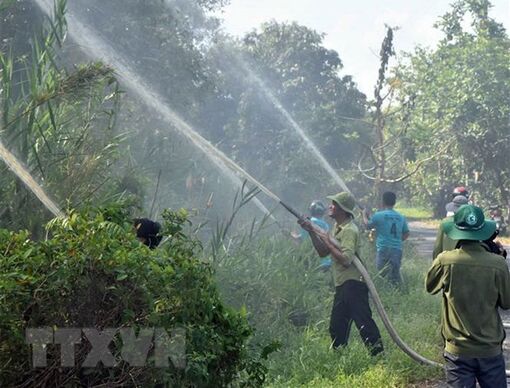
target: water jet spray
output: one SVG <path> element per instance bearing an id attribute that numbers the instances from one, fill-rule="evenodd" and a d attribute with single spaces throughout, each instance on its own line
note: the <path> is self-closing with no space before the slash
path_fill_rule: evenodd
<path id="1" fill-rule="evenodd" d="M 286 110 L 278 99 L 265 84 L 239 55 L 235 55 L 235 59 L 248 75 L 248 77 L 266 96 L 273 105 L 283 116 L 293 129 L 300 137 L 305 145 L 323 168 L 342 190 L 351 194 L 351 192 L 343 180 L 333 168 L 323 155 L 315 144 L 306 133 L 304 129 L 297 123 L 290 113 Z"/>
<path id="2" fill-rule="evenodd" d="M 167 105 L 163 103 L 164 99 L 157 93 L 128 65 L 128 61 L 112 47 L 85 25 L 80 22 L 73 14 L 67 13 L 66 18 L 68 22 L 68 31 L 73 40 L 83 47 L 88 47 L 87 54 L 93 58 L 107 62 L 116 69 L 116 73 L 122 81 L 122 84 L 148 106 L 161 115 L 167 123 L 171 123 L 176 130 L 207 156 L 216 167 L 229 178 L 234 185 L 241 186 L 242 181 L 232 170 L 243 176 L 243 169 L 203 137 L 176 112 Z M 52 9 L 50 0 L 34 0 L 41 10 L 51 18 Z M 254 198 L 254 203 L 260 210 L 274 221 L 277 221 L 272 214 L 259 199 Z"/>
<path id="3" fill-rule="evenodd" d="M 27 170 L 8 149 L 7 149 L 0 140 L 0 157 L 8 167 L 43 204 L 55 217 L 62 217 L 63 214 L 59 207 L 53 202 L 38 183 L 34 179 Z"/>

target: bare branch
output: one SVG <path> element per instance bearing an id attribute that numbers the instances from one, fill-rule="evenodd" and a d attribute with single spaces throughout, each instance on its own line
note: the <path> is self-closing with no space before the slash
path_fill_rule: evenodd
<path id="1" fill-rule="evenodd" d="M 335 115 L 338 117 L 342 119 L 348 120 L 361 122 L 368 125 L 373 126 L 374 126 L 374 123 L 366 120 L 365 119 L 349 117 L 340 115 Z"/>
<path id="2" fill-rule="evenodd" d="M 373 148 L 374 151 L 377 151 L 381 149 L 381 148 L 385 148 L 400 138 L 400 137 L 404 132 L 405 131 L 405 127 L 402 127 L 399 131 L 399 132 L 392 136 L 385 142 L 383 144 Z"/>
<path id="3" fill-rule="evenodd" d="M 429 161 L 434 159 L 440 155 L 441 155 L 449 148 L 452 143 L 452 141 L 450 141 L 438 152 L 432 155 L 417 162 L 414 169 L 410 172 L 398 178 L 390 179 L 386 178 L 382 179 L 383 182 L 388 183 L 397 183 L 402 181 L 408 178 L 416 173 L 421 167 L 421 166 Z"/>
<path id="4" fill-rule="evenodd" d="M 358 171 L 362 173 L 365 172 L 372 171 L 376 170 L 378 164 L 374 154 L 372 150 L 368 145 L 364 144 L 362 144 L 363 147 L 365 151 L 362 154 L 360 158 L 357 163 Z M 372 160 L 373 164 L 373 166 L 367 169 L 362 168 L 361 166 L 366 157 L 367 152 L 369 154 Z"/>

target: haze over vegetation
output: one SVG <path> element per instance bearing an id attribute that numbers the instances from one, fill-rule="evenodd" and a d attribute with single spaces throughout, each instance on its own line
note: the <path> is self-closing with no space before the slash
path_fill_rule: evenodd
<path id="1" fill-rule="evenodd" d="M 282 198 L 303 209 L 311 198 L 323 198 L 325 193 L 335 191 L 336 186 L 268 96 L 249 76 L 239 60 L 246 63 L 317 146 L 331 166 L 347 181 L 356 195 L 366 198 L 374 182 L 364 176 L 376 176 L 380 165 L 378 125 L 383 132 L 386 160 L 383 181 L 399 178 L 418 168 L 417 172 L 396 186 L 405 196 L 440 211 L 445 194 L 456 184 L 470 185 L 481 201 L 508 203 L 508 168 L 504 156 L 508 150 L 508 38 L 503 27 L 484 13 L 487 4 L 477 1 L 456 3 L 448 14 L 437 17 L 437 29 L 444 35 L 437 47 L 409 52 L 396 67 L 385 70 L 380 96 L 387 96 L 379 113 L 373 95 L 366 96 L 357 89 L 356 80 L 342 71 L 342 60 L 336 52 L 323 48 L 323 36 L 305 26 L 268 22 L 239 40 L 223 35 L 219 30 L 220 22 L 211 15 L 226 4 L 222 1 L 194 2 L 190 1 L 158 2 L 145 4 L 90 1 L 86 7 L 78 1 L 68 4 L 68 12 L 122 58 L 151 91 L 162 97 L 162 102 L 194 129 Z M 171 129 L 173 125 L 134 93 L 105 92 L 107 100 L 99 98 L 98 113 L 90 109 L 80 124 L 103 139 L 104 150 L 96 140 L 92 152 L 109 151 L 105 172 L 91 171 L 88 163 L 66 163 L 68 170 L 62 179 L 46 159 L 58 153 L 41 130 L 40 117 L 45 119 L 43 100 L 34 111 L 13 121 L 15 110 L 4 103 L 4 142 L 44 179 L 44 185 L 57 202 L 74 204 L 94 197 L 101 198 L 128 189 L 137 193 L 147 209 L 155 198 L 153 213 L 169 206 L 203 209 L 211 196 L 214 206 L 207 212 L 224 211 L 236 189 L 205 155 Z M 34 54 L 30 52 L 44 17 L 35 2 L 17 2 L 10 6 L 6 1 L 2 31 L 5 62 L 12 58 L 12 66 L 4 66 L 4 101 L 21 104 L 28 93 L 43 93 L 34 89 L 14 87 L 23 79 Z M 98 47 L 82 47 L 68 39 L 59 50 L 51 50 L 60 72 L 68 72 L 91 57 L 102 57 Z M 23 122 L 30 125 L 24 136 L 12 136 Z M 87 189 L 75 186 L 70 180 L 78 176 Z M 89 168 L 90 178 L 84 180 L 79 168 Z M 96 190 L 93 179 L 108 182 Z M 114 77 L 116 68 L 103 68 Z M 102 169 L 105 164 L 96 161 L 94 168 Z M 473 22 L 466 31 L 464 18 Z M 1 217 L 5 226 L 10 223 L 9 217 Z M 109 121 L 110 128 L 101 121 L 101 115 Z M 70 123 L 66 123 L 66 131 L 72 131 Z M 23 205 L 23 194 L 16 199 Z M 262 197 L 269 207 L 275 206 Z"/>
<path id="2" fill-rule="evenodd" d="M 435 23 L 441 38 L 432 48 L 416 47 L 392 62 L 399 26 L 388 26 L 380 39 L 377 80 L 371 95 L 362 94 L 354 77 L 344 71 L 340 54 L 325 47 L 323 34 L 296 22 L 269 21 L 241 37 L 226 35 L 217 16 L 228 0 L 118 0 L 56 1 L 51 19 L 45 12 L 54 4 L 47 0 L 0 0 L 0 141 L 18 158 L 60 208 L 76 216 L 47 223 L 53 216 L 3 163 L 0 178 L 0 249 L 5 258 L 0 269 L 0 315 L 10 313 L 1 326 L 21 342 L 24 312 L 38 288 L 56 275 L 42 264 L 52 260 L 61 264 L 61 288 L 72 290 L 78 268 L 88 268 L 90 258 L 104 250 L 117 259 L 97 265 L 98 278 L 123 282 L 127 277 L 147 305 L 135 306 L 129 295 L 116 290 L 102 308 L 109 309 L 120 300 L 127 311 L 94 323 L 114 325 L 141 316 L 159 324 L 182 323 L 188 318 L 205 332 L 219 335 L 213 339 L 189 341 L 194 357 L 189 370 L 169 377 L 140 373 L 140 385 L 160 378 L 185 385 L 214 386 L 231 383 L 326 386 L 388 383 L 398 386 L 437 376 L 437 371 L 416 365 L 389 347 L 387 364 L 375 364 L 356 341 L 350 354 L 329 355 L 326 321 L 331 299 L 327 275 L 314 271 L 317 263 L 308 245 L 293 246 L 287 233 L 296 221 L 272 199 L 242 181 L 245 177 L 222 164 L 221 157 L 235 163 L 287 203 L 305 214 L 310 201 L 342 190 L 335 173 L 364 204 L 375 207 L 381 192 L 390 188 L 398 193 L 401 204 L 428 209 L 440 218 L 453 186 L 468 186 L 476 203 L 483 207 L 496 203 L 510 207 L 510 39 L 501 22 L 488 16 L 488 0 L 456 0 Z M 427 265 L 411 259 L 404 267 L 408 288 L 403 296 L 380 284 L 398 326 L 419 350 L 436 359 L 440 353 L 436 304 L 423 293 L 421 276 Z M 164 221 L 164 231 L 175 238 L 165 249 L 169 262 L 136 246 L 128 220 L 139 215 Z M 55 300 L 55 309 L 64 311 L 68 302 L 55 285 L 44 291 L 44 301 Z M 164 288 L 165 265 L 177 267 L 171 290 Z M 68 252 L 80 252 L 79 267 L 67 266 Z M 36 317 L 49 326 L 57 324 L 31 305 Z M 77 326 L 90 309 L 82 306 L 74 322 Z M 79 284 L 85 289 L 96 284 L 93 275 Z M 151 265 L 138 266 L 135 255 L 140 255 Z M 154 307 L 161 292 L 167 307 Z M 211 295 L 195 289 L 203 280 Z M 315 146 L 331 170 L 310 150 Z M 11 342 L 4 349 L 19 349 L 20 342 Z M 0 360 L 0 371 L 6 372 L 7 358 Z M 97 375 L 86 381 L 97 383 L 105 375 Z M 220 305 L 212 316 L 203 312 Z M 179 274 L 191 280 L 184 287 Z M 182 286 L 189 298 L 178 296 Z M 196 297 L 197 307 L 185 304 Z M 215 156 L 214 146 L 226 157 Z M 272 218 L 265 214 L 264 207 L 273 212 Z M 368 243 L 364 252 L 373 257 Z M 126 382 L 121 374 L 114 381 Z"/>

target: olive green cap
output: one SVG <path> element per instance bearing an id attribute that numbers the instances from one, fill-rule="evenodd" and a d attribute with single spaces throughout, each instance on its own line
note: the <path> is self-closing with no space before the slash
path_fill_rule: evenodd
<path id="1" fill-rule="evenodd" d="M 333 201 L 345 211 L 349 213 L 353 216 L 354 216 L 354 212 L 356 205 L 356 203 L 354 197 L 350 194 L 346 192 L 341 192 L 334 195 L 327 196 L 327 198 Z"/>
<path id="2" fill-rule="evenodd" d="M 496 232 L 496 225 L 495 221 L 485 220 L 482 208 L 467 204 L 460 207 L 453 217 L 452 221 L 446 221 L 442 224 L 444 232 L 446 233 L 448 237 L 454 240 L 468 240 L 481 241 L 489 239 Z"/>

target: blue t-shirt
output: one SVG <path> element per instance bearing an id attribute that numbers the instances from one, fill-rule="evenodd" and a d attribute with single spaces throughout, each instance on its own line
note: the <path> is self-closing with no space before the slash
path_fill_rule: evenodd
<path id="1" fill-rule="evenodd" d="M 393 209 L 385 209 L 377 212 L 371 217 L 368 224 L 368 228 L 376 230 L 376 246 L 377 250 L 381 250 L 383 248 L 393 248 L 401 250 L 402 248 L 402 235 L 409 232 L 409 229 L 405 217 Z"/>
<path id="2" fill-rule="evenodd" d="M 329 232 L 330 228 L 329 224 L 325 221 L 322 219 L 314 217 L 310 217 L 310 221 L 319 227 L 327 232 Z M 332 262 L 331 257 L 327 256 L 322 258 L 321 259 L 320 263 L 320 267 L 324 268 L 328 268 L 331 267 Z M 308 232 L 303 229 L 301 229 L 300 236 L 302 240 L 308 237 Z"/>

